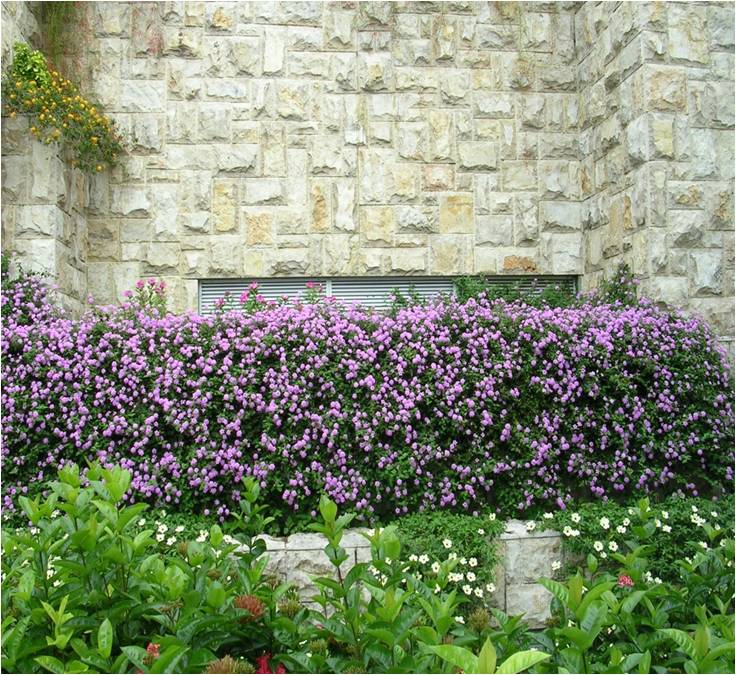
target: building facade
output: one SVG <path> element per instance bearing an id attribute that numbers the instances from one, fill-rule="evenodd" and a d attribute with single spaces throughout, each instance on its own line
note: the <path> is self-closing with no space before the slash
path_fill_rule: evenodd
<path id="1" fill-rule="evenodd" d="M 90 293 L 99 302 L 114 302 L 141 277 L 156 276 L 167 280 L 173 309 L 197 308 L 201 280 L 215 279 L 494 275 L 573 275 L 582 289 L 593 287 L 624 261 L 640 280 L 643 294 L 704 316 L 724 338 L 734 333 L 734 39 L 732 2 L 94 2 L 81 4 L 62 67 L 118 124 L 128 151 L 118 168 L 90 179 L 70 167 L 61 150 L 30 140 L 24 119 L 3 119 L 3 249 L 17 251 L 26 264 L 55 274 L 68 305 L 80 309 Z M 15 39 L 37 43 L 40 30 L 31 3 L 3 3 L 3 59 L 9 60 Z"/>

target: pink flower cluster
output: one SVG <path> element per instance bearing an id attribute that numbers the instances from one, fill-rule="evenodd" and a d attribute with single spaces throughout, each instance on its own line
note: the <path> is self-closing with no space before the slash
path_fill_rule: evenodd
<path id="1" fill-rule="evenodd" d="M 129 468 L 134 476 L 130 499 L 173 503 L 225 517 L 238 497 L 242 477 L 257 476 L 277 513 L 313 511 L 322 492 L 367 517 L 442 507 L 475 510 L 490 506 L 523 510 L 533 504 L 563 504 L 573 497 L 613 497 L 629 493 L 714 491 L 732 480 L 734 412 L 727 360 L 703 322 L 641 302 L 635 306 L 597 304 L 587 300 L 570 309 L 537 309 L 524 304 L 471 300 L 463 304 L 447 300 L 424 306 L 410 306 L 391 316 L 334 303 L 258 305 L 252 312 L 232 311 L 216 316 L 168 315 L 129 303 L 123 308 L 96 309 L 77 322 L 53 313 L 39 281 L 27 278 L 9 286 L 3 295 L 2 376 L 4 501 L 11 508 L 19 492 L 31 491 L 65 462 L 95 459 Z"/>

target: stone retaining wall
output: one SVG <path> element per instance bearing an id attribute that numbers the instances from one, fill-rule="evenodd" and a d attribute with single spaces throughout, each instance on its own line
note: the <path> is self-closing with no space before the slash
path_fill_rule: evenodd
<path id="1" fill-rule="evenodd" d="M 550 530 L 528 533 L 524 522 L 513 520 L 507 523 L 506 531 L 496 544 L 500 554 L 500 561 L 495 571 L 495 581 L 496 590 L 489 603 L 510 615 L 525 614 L 527 622 L 534 628 L 541 628 L 549 615 L 549 606 L 551 595 L 536 581 L 541 577 L 553 577 L 552 562 L 563 560 L 562 542 L 559 533 Z M 298 533 L 284 538 L 264 537 L 269 557 L 268 572 L 294 584 L 305 601 L 316 591 L 311 579 L 316 576 L 333 576 L 333 568 L 323 551 L 327 541 L 322 535 Z M 343 567 L 345 573 L 356 563 L 370 561 L 370 545 L 356 528 L 345 533 L 342 544 L 349 556 Z"/>

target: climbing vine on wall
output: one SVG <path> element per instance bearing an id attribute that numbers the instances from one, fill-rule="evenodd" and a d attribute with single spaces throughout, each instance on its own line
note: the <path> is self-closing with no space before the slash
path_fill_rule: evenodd
<path id="1" fill-rule="evenodd" d="M 5 113 L 11 117 L 21 114 L 28 114 L 30 118 L 30 133 L 44 144 L 63 142 L 74 151 L 74 165 L 88 172 L 102 172 L 104 168 L 115 164 L 123 149 L 114 122 L 102 113 L 99 106 L 81 96 L 78 87 L 55 70 L 50 69 L 43 54 L 21 43 L 15 43 L 13 63 L 3 79 L 2 86 Z"/>

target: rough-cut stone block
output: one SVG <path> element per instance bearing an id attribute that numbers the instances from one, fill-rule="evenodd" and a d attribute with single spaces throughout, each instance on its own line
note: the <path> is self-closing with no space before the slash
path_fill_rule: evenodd
<path id="1" fill-rule="evenodd" d="M 472 237 L 465 235 L 431 235 L 429 248 L 430 254 L 430 273 L 438 275 L 457 274 L 466 274 L 472 271 Z"/>
<path id="2" fill-rule="evenodd" d="M 721 295 L 723 291 L 723 255 L 721 249 L 692 251 L 690 255 L 691 270 L 689 275 L 692 280 L 692 295 Z"/>
<path id="3" fill-rule="evenodd" d="M 458 165 L 460 170 L 467 171 L 487 171 L 496 170 L 498 166 L 498 151 L 497 147 L 494 143 L 477 141 L 458 142 L 458 156 L 459 160 Z"/>
<path id="4" fill-rule="evenodd" d="M 439 229 L 441 233 L 468 234 L 473 233 L 475 228 L 474 219 L 473 201 L 471 194 L 459 193 L 461 194 L 445 195 L 440 198 Z"/>

